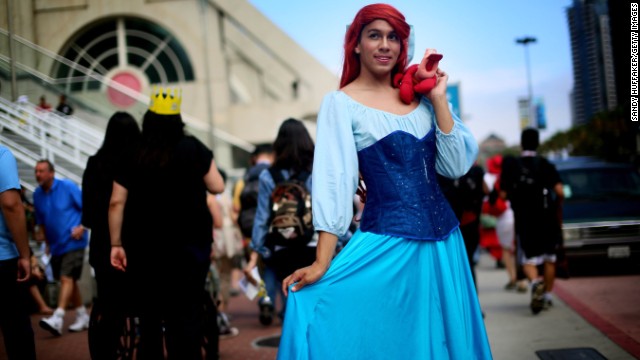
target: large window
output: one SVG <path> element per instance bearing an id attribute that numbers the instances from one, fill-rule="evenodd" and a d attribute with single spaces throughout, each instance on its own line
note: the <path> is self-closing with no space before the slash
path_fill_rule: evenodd
<path id="1" fill-rule="evenodd" d="M 104 76 L 116 68 L 134 68 L 146 76 L 149 84 L 164 84 L 189 81 L 194 80 L 194 73 L 190 60 L 182 46 L 167 30 L 156 24 L 137 18 L 120 17 L 107 20 L 97 23 L 86 29 L 68 44 L 63 51 L 62 56 L 88 70 L 82 69 L 76 65 L 62 65 L 54 69 L 55 76 L 66 91 L 98 90 L 101 84 L 90 76 L 97 74 Z"/>

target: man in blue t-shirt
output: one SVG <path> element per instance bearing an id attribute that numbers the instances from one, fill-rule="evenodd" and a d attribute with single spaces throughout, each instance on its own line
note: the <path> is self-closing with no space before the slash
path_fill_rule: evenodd
<path id="1" fill-rule="evenodd" d="M 82 271 L 85 249 L 88 243 L 88 236 L 81 223 L 82 211 L 82 200 L 81 191 L 77 185 L 69 180 L 55 178 L 54 166 L 49 160 L 39 160 L 35 168 L 35 175 L 39 186 L 34 193 L 34 205 L 38 229 L 36 237 L 45 239 L 51 256 L 51 263 L 54 277 L 60 280 L 60 289 L 57 308 L 51 317 L 41 319 L 40 326 L 58 336 L 62 334 L 63 317 L 67 306 L 71 301 L 76 307 L 77 316 L 75 322 L 68 327 L 70 331 L 81 331 L 88 328 L 89 317 L 83 304 L 77 283 Z"/>
<path id="2" fill-rule="evenodd" d="M 18 286 L 18 282 L 23 282 L 29 279 L 30 273 L 30 254 L 27 235 L 25 212 L 20 195 L 21 186 L 18 176 L 16 160 L 9 150 L 0 144 L 0 293 L 0 328 L 4 336 L 4 342 L 7 354 L 9 359 L 35 359 L 35 348 L 34 337 L 29 315 L 21 300 L 19 292 L 26 289 Z"/>

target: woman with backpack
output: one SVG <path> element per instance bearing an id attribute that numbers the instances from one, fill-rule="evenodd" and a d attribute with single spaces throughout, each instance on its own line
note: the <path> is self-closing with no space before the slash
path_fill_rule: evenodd
<path id="1" fill-rule="evenodd" d="M 326 94 L 319 112 L 313 178 L 313 210 L 314 228 L 319 234 L 316 259 L 312 265 L 297 270 L 283 281 L 283 290 L 288 291 L 287 308 L 278 354 L 279 359 L 487 359 L 492 357 L 458 222 L 437 182 L 436 173 L 452 178 L 458 178 L 467 172 L 477 158 L 478 146 L 469 129 L 451 112 L 446 96 L 448 74 L 438 67 L 439 57 L 432 48 L 427 51 L 414 75 L 407 69 L 410 28 L 402 14 L 389 4 L 372 4 L 361 9 L 350 24 L 345 37 L 343 71 L 339 90 Z M 366 186 L 366 201 L 359 228 L 342 251 L 333 257 L 336 240 L 346 232 L 353 215 L 351 203 L 359 183 L 359 173 Z M 433 85 L 430 90 L 417 86 L 429 81 Z M 435 35 L 440 29 L 435 27 L 430 30 Z"/>
<path id="2" fill-rule="evenodd" d="M 260 257 L 265 265 L 262 274 L 268 297 L 260 303 L 261 311 L 260 320 L 265 326 L 271 323 L 277 294 L 282 301 L 282 310 L 279 315 L 283 317 L 285 299 L 281 290 L 282 279 L 297 268 L 311 264 L 315 259 L 316 236 L 311 225 L 311 205 L 310 201 L 311 179 L 314 151 L 314 144 L 304 124 L 298 120 L 289 118 L 281 124 L 273 146 L 275 160 L 270 168 L 261 172 L 259 179 L 258 202 L 250 245 L 252 251 L 244 272 L 248 279 L 252 279 L 251 272 L 257 265 Z"/>

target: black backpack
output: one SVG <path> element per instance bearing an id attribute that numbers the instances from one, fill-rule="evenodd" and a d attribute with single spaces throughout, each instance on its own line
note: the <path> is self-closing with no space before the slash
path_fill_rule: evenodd
<path id="1" fill-rule="evenodd" d="M 244 177 L 244 187 L 240 194 L 240 210 L 237 221 L 240 229 L 244 237 L 250 238 L 252 235 L 253 224 L 257 207 L 258 192 L 259 186 L 259 177 L 261 172 L 270 166 L 267 164 L 258 164 L 251 168 Z"/>
<path id="2" fill-rule="evenodd" d="M 284 247 L 291 247 L 306 246 L 311 240 L 314 234 L 314 230 L 312 220 L 311 195 L 305 184 L 310 174 L 309 172 L 302 172 L 293 176 L 288 180 L 283 177 L 279 169 L 270 168 L 269 171 L 276 185 L 271 194 L 270 202 L 271 210 L 268 222 L 269 225 L 265 245 L 270 248 L 277 246 Z"/>
<path id="3" fill-rule="evenodd" d="M 553 194 L 553 189 L 548 188 L 544 182 L 543 174 L 541 172 L 543 159 L 537 156 L 530 158 L 531 162 L 520 157 L 518 160 L 518 168 L 519 172 L 515 178 L 513 184 L 513 196 L 511 197 L 514 208 L 520 208 L 525 210 L 531 214 L 536 214 L 540 215 L 553 213 L 555 210 L 555 200 Z"/>

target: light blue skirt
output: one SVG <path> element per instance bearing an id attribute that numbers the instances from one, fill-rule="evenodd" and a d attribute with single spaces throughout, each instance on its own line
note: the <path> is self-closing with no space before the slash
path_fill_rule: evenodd
<path id="1" fill-rule="evenodd" d="M 334 258 L 329 269 L 321 280 L 294 293 L 289 292 L 283 329 L 278 355 L 279 360 L 308 359 L 350 359 L 492 359 L 484 324 L 460 231 L 456 229 L 448 239 L 443 241 L 418 241 L 357 231 L 343 250 Z"/>

